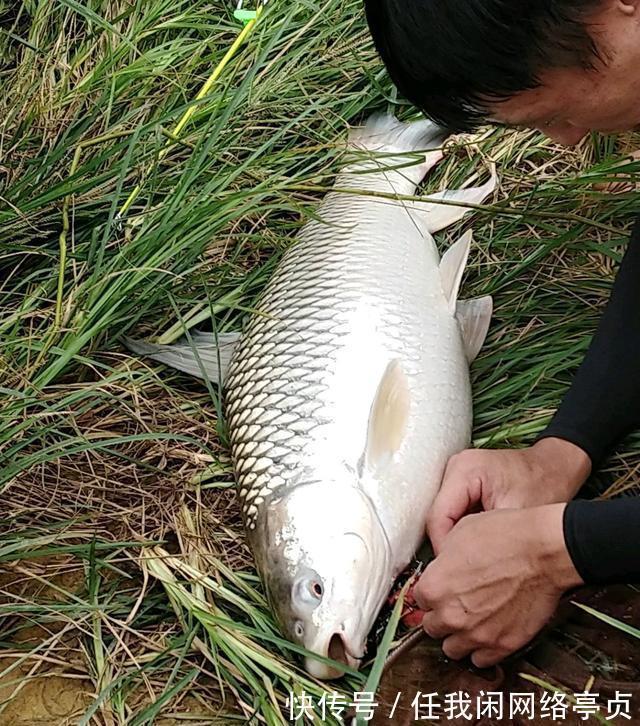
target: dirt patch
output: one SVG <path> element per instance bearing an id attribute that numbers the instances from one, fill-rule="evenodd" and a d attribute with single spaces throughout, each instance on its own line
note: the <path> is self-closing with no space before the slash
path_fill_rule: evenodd
<path id="1" fill-rule="evenodd" d="M 24 571 L 19 560 L 0 572 L 0 603 L 15 608 L 16 612 L 2 619 L 2 630 L 8 634 L 8 642 L 0 657 L 0 726 L 48 724 L 58 726 L 75 723 L 91 701 L 92 685 L 90 681 L 82 678 L 74 667 L 74 655 L 69 643 L 64 644 L 64 623 L 49 623 L 47 627 L 23 627 L 27 620 L 21 618 L 18 610 L 26 604 L 40 601 L 59 602 L 65 600 L 65 593 L 76 591 L 82 584 L 83 576 L 77 565 L 73 565 L 60 558 L 47 558 L 30 564 L 30 572 Z M 40 579 L 46 573 L 52 575 L 49 580 Z"/>
<path id="2" fill-rule="evenodd" d="M 41 675 L 30 675 L 33 665 L 21 665 L 0 679 L 0 704 L 4 704 L 0 716 L 0 726 L 6 726 L 46 724 L 50 726 L 65 726 L 75 724 L 91 702 L 93 690 L 91 682 L 49 673 Z M 0 671 L 4 671 L 14 664 L 16 660 L 3 658 L 0 662 Z"/>

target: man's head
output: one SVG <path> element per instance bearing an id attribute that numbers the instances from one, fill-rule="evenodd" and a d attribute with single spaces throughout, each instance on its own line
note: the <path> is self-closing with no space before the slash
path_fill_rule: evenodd
<path id="1" fill-rule="evenodd" d="M 537 128 L 553 139 L 566 144 L 576 143 L 589 131 L 613 132 L 640 127 L 640 0 L 421 0 L 365 0 L 368 21 L 376 46 L 400 92 L 435 121 L 454 130 L 469 130 L 485 120 L 495 120 L 512 125 Z"/>

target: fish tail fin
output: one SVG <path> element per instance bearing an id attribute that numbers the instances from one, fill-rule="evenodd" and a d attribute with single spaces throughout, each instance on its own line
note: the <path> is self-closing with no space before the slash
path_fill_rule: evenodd
<path id="1" fill-rule="evenodd" d="M 348 171 L 370 171 L 377 166 L 381 171 L 395 166 L 399 174 L 415 187 L 427 173 L 443 156 L 442 146 L 448 134 L 444 129 L 426 119 L 410 123 L 403 123 L 390 114 L 375 114 L 366 121 L 365 126 L 351 128 L 348 139 L 348 149 L 357 153 L 363 161 L 350 166 Z M 414 160 L 411 156 L 411 152 L 416 152 Z M 361 156 L 362 152 L 374 152 Z"/>
<path id="2" fill-rule="evenodd" d="M 350 147 L 374 151 L 405 152 L 428 150 L 432 150 L 442 145 L 448 133 L 442 128 L 430 121 L 425 119 L 411 123 L 403 123 L 390 114 L 374 114 L 366 121 L 364 126 L 356 127 L 350 130 L 348 142 Z"/>

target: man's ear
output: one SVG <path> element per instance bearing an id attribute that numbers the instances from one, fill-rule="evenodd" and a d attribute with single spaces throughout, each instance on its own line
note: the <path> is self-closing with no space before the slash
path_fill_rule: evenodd
<path id="1" fill-rule="evenodd" d="M 634 15 L 639 12 L 640 0 L 615 0 L 615 4 L 617 9 L 624 14 L 628 16 Z"/>

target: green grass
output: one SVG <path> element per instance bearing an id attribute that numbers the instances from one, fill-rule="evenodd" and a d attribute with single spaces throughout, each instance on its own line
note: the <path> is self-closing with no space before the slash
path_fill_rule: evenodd
<path id="1" fill-rule="evenodd" d="M 250 564 L 234 500 L 217 391 L 130 357 L 118 342 L 122 335 L 177 337 L 183 324 L 237 328 L 277 261 L 334 179 L 347 126 L 374 110 L 391 109 L 404 118 L 413 111 L 397 99 L 372 49 L 359 2 L 272 2 L 204 99 L 193 101 L 240 32 L 230 4 L 187 0 L 33 0 L 20 4 L 0 3 L 0 522 L 0 719 L 15 719 L 14 704 L 37 675 L 54 672 L 86 694 L 74 708 L 78 722 L 93 724 L 171 723 L 188 713 L 222 723 L 281 723 L 289 689 L 320 691 L 301 671 L 293 649 L 279 637 Z M 530 441 L 552 414 L 585 350 L 609 290 L 640 195 L 598 192 L 592 185 L 610 180 L 633 139 L 589 138 L 577 150 L 562 150 L 535 134 L 495 129 L 453 141 L 427 188 L 454 186 L 495 160 L 502 182 L 495 202 L 438 239 L 444 246 L 471 223 L 477 240 L 463 291 L 494 296 L 497 311 L 488 342 L 473 369 L 476 406 L 475 443 L 486 446 L 519 446 Z M 611 494 L 629 487 L 627 475 L 639 464 L 640 442 L 634 437 L 607 466 L 599 485 Z M 628 162 L 621 169 L 630 180 L 639 179 L 640 164 Z M 347 692 L 365 682 L 354 675 L 339 686 Z M 188 110 L 192 116 L 177 138 L 173 131 Z"/>

